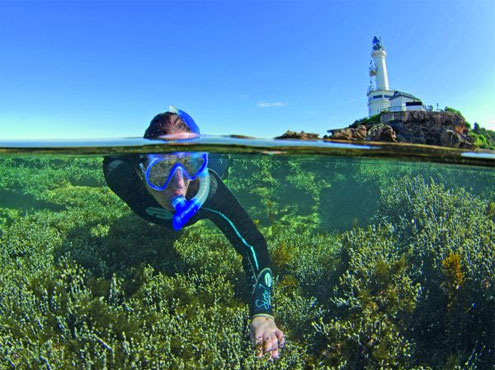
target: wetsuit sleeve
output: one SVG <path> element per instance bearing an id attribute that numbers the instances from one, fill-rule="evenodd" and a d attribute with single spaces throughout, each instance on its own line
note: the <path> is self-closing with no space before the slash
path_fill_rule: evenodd
<path id="1" fill-rule="evenodd" d="M 144 219 L 150 222 L 168 227 L 172 229 L 171 219 L 173 214 L 164 209 L 146 190 L 142 182 L 132 164 L 132 159 L 125 157 L 105 157 L 103 163 L 103 170 L 106 181 L 111 190 L 115 193 L 137 214 Z"/>
<path id="2" fill-rule="evenodd" d="M 202 209 L 203 216 L 211 220 L 223 233 L 242 257 L 248 283 L 252 288 L 252 295 L 250 305 L 251 316 L 262 314 L 272 315 L 271 293 L 272 285 L 272 276 L 270 268 L 270 259 L 265 239 L 240 203 L 215 172 L 210 171 L 210 175 L 212 184 L 209 197 Z"/>

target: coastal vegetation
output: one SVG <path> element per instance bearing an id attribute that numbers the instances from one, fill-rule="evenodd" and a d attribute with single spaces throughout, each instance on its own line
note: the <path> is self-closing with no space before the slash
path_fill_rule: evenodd
<path id="1" fill-rule="evenodd" d="M 349 127 L 354 128 L 356 128 L 361 125 L 368 126 L 381 123 L 380 122 L 380 114 L 377 114 L 370 117 L 365 117 L 354 121 Z"/>
<path id="2" fill-rule="evenodd" d="M 470 133 L 470 135 L 474 137 L 475 141 L 475 145 L 480 148 L 485 149 L 495 150 L 495 131 L 486 129 L 482 127 L 477 123 L 474 123 L 474 127 Z"/>
<path id="3" fill-rule="evenodd" d="M 494 169 L 350 158 L 241 155 L 231 157 L 231 167 L 225 182 L 239 199 L 267 239 L 275 280 L 274 301 L 277 322 L 287 335 L 287 343 L 276 363 L 256 358 L 248 336 L 247 286 L 239 257 L 223 235 L 210 222 L 202 221 L 175 234 L 141 220 L 105 185 L 99 157 L 0 157 L 0 368 L 11 369 L 262 369 L 486 369 L 492 366 L 495 344 L 495 175 Z"/>
<path id="4" fill-rule="evenodd" d="M 466 125 L 469 129 L 469 135 L 474 138 L 474 144 L 476 148 L 485 149 L 495 150 L 495 131 L 486 129 L 482 127 L 476 122 L 472 125 L 466 120 L 465 120 L 464 116 L 460 111 L 450 107 L 445 107 L 445 112 L 451 112 L 461 117 L 466 121 Z"/>

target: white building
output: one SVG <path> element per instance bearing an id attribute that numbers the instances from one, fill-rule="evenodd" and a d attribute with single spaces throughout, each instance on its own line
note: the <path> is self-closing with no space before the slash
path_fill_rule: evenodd
<path id="1" fill-rule="evenodd" d="M 368 111 L 370 117 L 384 111 L 425 110 L 421 100 L 411 94 L 396 90 L 389 90 L 388 77 L 386 63 L 386 52 L 382 44 L 381 39 L 375 36 L 373 40 L 372 52 L 371 53 L 372 59 L 369 71 L 371 79 L 367 94 L 368 98 Z M 373 77 L 376 83 L 373 86 Z"/>

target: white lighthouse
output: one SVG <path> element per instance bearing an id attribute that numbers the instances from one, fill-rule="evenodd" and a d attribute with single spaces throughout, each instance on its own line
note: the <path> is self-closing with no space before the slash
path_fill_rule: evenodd
<path id="1" fill-rule="evenodd" d="M 376 36 L 373 41 L 373 46 L 371 55 L 373 59 L 374 64 L 374 68 L 370 72 L 374 73 L 376 82 L 376 86 L 377 90 L 385 91 L 389 89 L 388 81 L 388 77 L 386 65 L 386 52 L 380 40 Z"/>
<path id="2" fill-rule="evenodd" d="M 369 116 L 377 114 L 390 107 L 390 98 L 392 98 L 394 91 L 389 90 L 388 77 L 386 65 L 386 52 L 380 39 L 375 36 L 373 40 L 372 52 L 371 53 L 372 59 L 369 72 L 371 77 L 374 77 L 375 81 L 375 85 L 371 82 L 368 92 L 368 106 Z"/>
<path id="3" fill-rule="evenodd" d="M 374 36 L 371 54 L 372 58 L 370 65 L 369 71 L 371 79 L 367 94 L 368 100 L 368 107 L 369 117 L 385 111 L 425 110 L 420 99 L 410 94 L 401 91 L 389 89 L 388 77 L 386 63 L 386 52 L 382 44 L 381 38 Z M 373 85 L 373 77 L 375 82 Z"/>

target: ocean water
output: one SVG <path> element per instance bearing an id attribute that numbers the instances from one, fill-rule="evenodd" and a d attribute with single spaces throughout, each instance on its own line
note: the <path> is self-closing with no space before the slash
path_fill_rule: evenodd
<path id="1" fill-rule="evenodd" d="M 185 142 L 146 141 L 138 139 L 61 142 L 0 142 L 0 368 L 5 369 L 391 369 L 494 369 L 495 350 L 495 154 L 418 146 L 376 145 L 360 146 L 314 142 L 275 141 L 213 137 Z M 102 170 L 103 157 L 179 151 L 207 151 L 223 180 L 243 206 L 267 241 L 274 278 L 273 304 L 277 323 L 286 335 L 286 344 L 275 362 L 257 358 L 249 339 L 248 292 L 240 257 L 216 226 L 204 220 L 175 233 L 141 219 L 107 187 Z"/>

